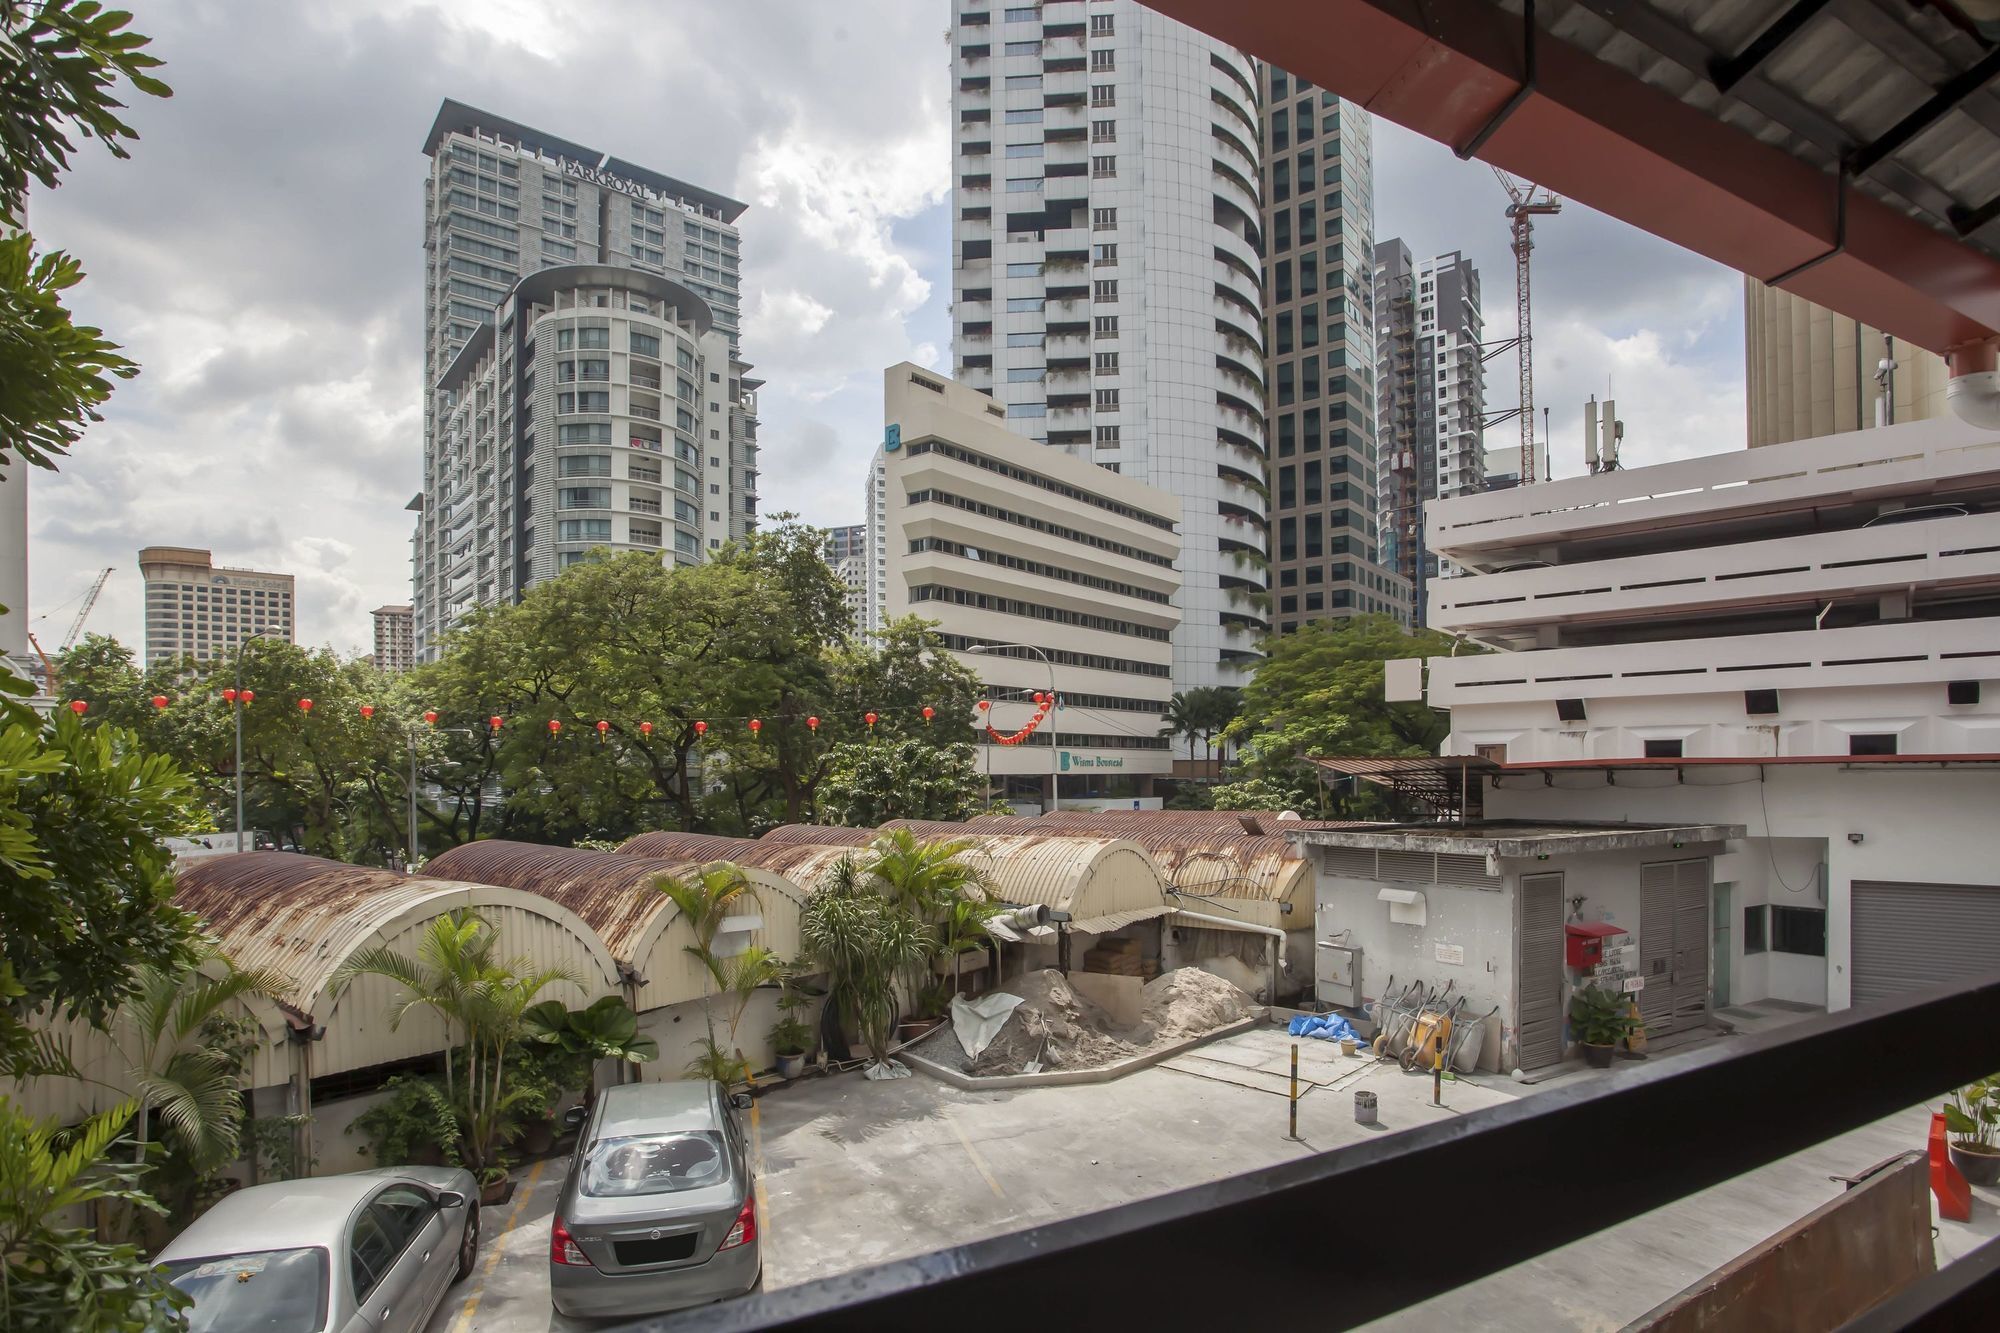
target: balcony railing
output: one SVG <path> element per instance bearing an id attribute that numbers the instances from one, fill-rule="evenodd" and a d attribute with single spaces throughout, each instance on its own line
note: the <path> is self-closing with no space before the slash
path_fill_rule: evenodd
<path id="1" fill-rule="evenodd" d="M 1260 1326 L 1344 1329 L 1374 1321 L 1960 1087 L 2000 1066 L 2000 972 L 1985 979 L 1782 1027 L 1427 1123 L 1335 1152 L 1312 1152 L 1257 1171 L 903 1260 L 628 1326 L 654 1333 L 962 1327 L 968 1311 L 1020 1310 L 1024 1294 L 1062 1311 L 1065 1327 L 1242 1328 L 1248 1301 Z M 1847 1328 L 1989 1327 L 2000 1295 L 2000 1240 L 1907 1287 Z M 1165 1256 L 1200 1254 L 1203 1281 L 1153 1281 Z M 1478 1226 L 1466 1213 L 1474 1190 L 1505 1222 Z M 1868 1051 L 1866 1077 L 1855 1076 L 1854 1054 Z M 1449 1234 L 1448 1254 L 1422 1238 Z"/>

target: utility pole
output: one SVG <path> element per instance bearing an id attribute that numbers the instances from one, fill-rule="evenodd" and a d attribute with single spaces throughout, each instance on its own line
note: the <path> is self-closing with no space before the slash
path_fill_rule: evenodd
<path id="1" fill-rule="evenodd" d="M 1517 348 L 1519 376 L 1520 466 L 1521 485 L 1531 484 L 1539 479 L 1535 464 L 1534 403 L 1532 353 L 1531 266 L 1533 215 L 1554 215 L 1561 211 L 1561 201 L 1553 194 L 1527 181 L 1518 181 L 1497 166 L 1492 169 L 1511 200 L 1505 212 L 1510 222 L 1517 286 Z"/>

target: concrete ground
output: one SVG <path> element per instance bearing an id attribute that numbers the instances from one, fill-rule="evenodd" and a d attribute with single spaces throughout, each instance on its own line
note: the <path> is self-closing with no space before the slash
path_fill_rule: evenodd
<path id="1" fill-rule="evenodd" d="M 1536 1091 L 1490 1075 L 1443 1085 L 1446 1111 L 1430 1107 L 1431 1082 L 1314 1042 L 1301 1042 L 1303 1087 L 1297 1143 L 1286 1138 L 1290 1040 L 1273 1027 L 1212 1042 L 1192 1054 L 1108 1084 L 987 1092 L 961 1091 L 924 1077 L 873 1083 L 851 1074 L 776 1089 L 759 1099 L 752 1115 L 753 1144 L 761 1158 L 760 1221 L 767 1287 L 784 1286 L 1013 1230 L 1339 1147 Z M 1833 1196 L 1828 1174 L 1851 1172 L 1923 1141 L 1928 1113 L 1912 1110 L 1400 1314 L 1383 1328 L 1613 1329 Z M 552 1316 L 545 1281 L 548 1226 L 565 1164 L 553 1160 L 526 1169 L 513 1203 L 487 1213 L 481 1266 L 434 1317 L 429 1333 L 535 1333 L 583 1326 Z M 1995 1232 L 2000 1195 L 1988 1190 L 1970 1228 L 1943 1224 L 1939 1259 L 1953 1257 Z M 1377 1093 L 1380 1125 L 1372 1129 L 1355 1124 L 1353 1090 Z"/>

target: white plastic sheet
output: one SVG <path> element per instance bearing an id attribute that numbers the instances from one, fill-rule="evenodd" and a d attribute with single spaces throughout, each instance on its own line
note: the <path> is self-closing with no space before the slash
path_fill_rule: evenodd
<path id="1" fill-rule="evenodd" d="M 1024 1002 L 1022 997 L 1004 993 L 990 993 L 973 1002 L 954 996 L 951 1005 L 953 1028 L 959 1042 L 969 1059 L 977 1057 L 994 1039 L 1005 1024 L 1015 1007 Z"/>
<path id="2" fill-rule="evenodd" d="M 893 1058 L 874 1062 L 864 1068 L 863 1073 L 865 1078 L 871 1080 L 883 1080 L 912 1077 L 911 1072 L 907 1066 Z"/>

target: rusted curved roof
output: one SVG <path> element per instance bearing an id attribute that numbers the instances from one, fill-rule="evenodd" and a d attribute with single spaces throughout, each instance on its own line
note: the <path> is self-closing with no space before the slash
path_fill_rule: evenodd
<path id="1" fill-rule="evenodd" d="M 1026 818 L 1028 822 L 1051 824 L 1075 824 L 1129 830 L 1143 827 L 1195 832 L 1218 829 L 1245 836 L 1281 836 L 1287 831 L 1373 827 L 1379 821 L 1349 821 L 1300 818 L 1287 820 L 1270 811 L 1239 811 L 1119 810 L 1085 811 L 1060 810 Z"/>
<path id="2" fill-rule="evenodd" d="M 285 982 L 287 1003 L 309 1009 L 348 956 L 404 913 L 434 901 L 440 910 L 492 897 L 493 886 L 487 881 L 460 881 L 438 875 L 406 876 L 390 871 L 286 852 L 260 851 L 201 858 L 184 864 L 177 873 L 175 903 L 201 917 L 227 957 L 241 968 L 270 971 Z M 585 943 L 609 974 L 613 969 L 594 926 L 579 914 L 558 913 L 572 932 L 590 936 Z"/>
<path id="3" fill-rule="evenodd" d="M 863 846 L 872 841 L 876 835 L 876 830 L 870 829 L 809 824 L 788 824 L 771 828 L 759 838 L 759 842 L 797 844 Z"/>
<path id="4" fill-rule="evenodd" d="M 1252 835 L 1231 821 L 1181 819 L 1183 813 L 1208 814 L 1212 812 L 1126 812 L 1122 813 L 1064 812 L 995 823 L 1009 827 L 1038 827 L 1053 834 L 1087 832 L 1127 838 L 1144 846 L 1159 864 L 1171 886 L 1192 896 L 1298 901 L 1302 892 L 1309 901 L 1313 876 L 1310 862 L 1292 840 L 1274 834 Z"/>
<path id="5" fill-rule="evenodd" d="M 803 893 L 810 893 L 825 870 L 842 855 L 847 855 L 875 836 L 873 830 L 827 828 L 827 832 L 857 835 L 850 841 L 820 842 L 730 838 L 668 830 L 635 835 L 618 848 L 618 854 L 666 858 L 693 856 L 730 861 L 741 866 L 765 870 L 789 880 Z M 818 828 L 800 825 L 793 828 Z M 823 855 L 834 850 L 838 855 Z"/>

